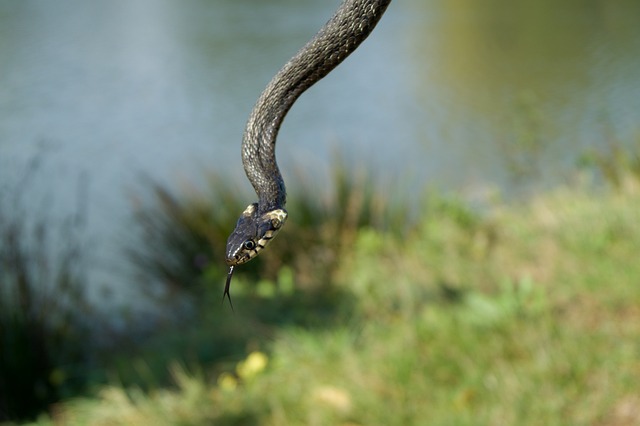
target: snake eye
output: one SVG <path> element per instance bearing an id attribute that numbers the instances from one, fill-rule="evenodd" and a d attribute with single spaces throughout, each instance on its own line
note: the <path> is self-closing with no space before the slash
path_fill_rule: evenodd
<path id="1" fill-rule="evenodd" d="M 243 248 L 246 250 L 251 250 L 255 249 L 256 245 L 256 243 L 252 240 L 246 240 L 243 244 Z"/>

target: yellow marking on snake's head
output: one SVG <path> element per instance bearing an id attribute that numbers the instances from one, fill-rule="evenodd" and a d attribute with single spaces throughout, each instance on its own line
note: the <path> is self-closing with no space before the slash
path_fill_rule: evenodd
<path id="1" fill-rule="evenodd" d="M 230 266 L 239 265 L 245 263 L 258 255 L 276 235 L 287 219 L 287 212 L 283 209 L 276 209 L 260 215 L 258 212 L 258 205 L 255 203 L 250 205 L 244 210 L 227 242 L 226 263 Z"/>

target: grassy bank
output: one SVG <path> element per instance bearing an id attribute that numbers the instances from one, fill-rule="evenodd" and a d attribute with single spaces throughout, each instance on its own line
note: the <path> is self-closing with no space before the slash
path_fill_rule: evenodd
<path id="1" fill-rule="evenodd" d="M 165 334 L 127 361 L 142 376 L 159 364 L 171 375 L 170 386 L 155 382 L 150 372 L 143 386 L 116 380 L 95 390 L 94 396 L 62 402 L 37 424 L 102 425 L 158 424 L 365 425 L 481 424 L 556 425 L 624 425 L 640 423 L 640 190 L 633 184 L 611 191 L 564 190 L 542 195 L 521 206 L 496 206 L 487 214 L 479 215 L 455 200 L 432 197 L 417 224 L 404 232 L 391 232 L 371 226 L 359 226 L 332 264 L 331 285 L 301 286 L 296 267 L 285 267 L 268 279 L 255 280 L 253 273 L 239 274 L 232 290 L 236 312 L 220 305 L 222 281 L 205 270 L 200 278 L 209 308 L 187 328 Z M 202 363 L 202 352 L 215 353 L 215 362 Z"/>

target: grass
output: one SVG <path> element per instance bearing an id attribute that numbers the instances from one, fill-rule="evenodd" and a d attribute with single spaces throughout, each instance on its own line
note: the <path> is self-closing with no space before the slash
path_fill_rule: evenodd
<path id="1" fill-rule="evenodd" d="M 640 423 L 640 188 L 632 177 L 625 186 L 610 190 L 564 189 L 541 195 L 521 205 L 498 205 L 481 215 L 454 198 L 429 196 L 424 213 L 411 227 L 400 232 L 366 220 L 353 222 L 349 239 L 339 241 L 340 254 L 319 265 L 332 271 L 318 275 L 319 284 L 307 285 L 314 275 L 304 271 L 324 244 L 336 244 L 334 223 L 305 261 L 286 262 L 292 240 L 307 248 L 308 240 L 282 235 L 282 245 L 270 247 L 273 256 L 282 255 L 280 271 L 257 279 L 260 269 L 239 274 L 233 288 L 235 314 L 220 305 L 223 276 L 211 266 L 200 271 L 202 311 L 197 319 L 148 341 L 136 353 L 124 355 L 131 372 L 117 376 L 90 396 L 61 402 L 34 424 L 97 425 L 197 425 L 201 424 L 244 425 L 480 425 L 628 425 Z M 159 369 L 170 377 L 157 379 Z M 289 212 L 296 217 L 295 200 Z"/>
<path id="2" fill-rule="evenodd" d="M 84 225 L 83 197 L 78 197 L 79 209 L 56 222 L 45 209 L 36 213 L 28 212 L 24 198 L 29 194 L 42 160 L 41 156 L 35 156 L 14 187 L 0 186 L 0 422 L 11 418 L 29 418 L 64 397 L 82 392 L 86 383 L 85 378 L 78 374 L 87 358 L 85 349 L 88 331 L 85 325 L 90 316 L 83 285 L 85 270 L 83 253 L 86 248 L 78 237 Z M 84 182 L 78 181 L 81 195 Z"/>
<path id="3" fill-rule="evenodd" d="M 221 260 L 225 258 L 227 236 L 234 227 L 240 214 L 255 198 L 255 194 L 244 193 L 213 176 L 209 177 L 209 189 L 205 193 L 187 190 L 179 197 L 160 185 L 149 181 L 150 200 L 141 197 L 135 200 L 136 209 L 135 220 L 146 244 L 130 247 L 128 255 L 144 279 L 150 294 L 166 295 L 168 300 L 184 290 L 208 302 L 204 294 L 209 283 L 206 277 L 218 277 L 226 274 L 226 267 Z M 373 178 L 365 173 L 347 173 L 348 168 L 337 158 L 328 186 L 334 189 L 333 193 L 322 198 L 293 192 L 289 197 L 287 209 L 295 213 L 296 219 L 287 225 L 272 245 L 276 250 L 267 250 L 253 261 L 242 267 L 242 273 L 251 281 L 277 281 L 283 267 L 289 266 L 297 285 L 305 287 L 326 287 L 333 279 L 339 260 L 352 245 L 358 230 L 369 227 L 401 234 L 408 229 L 405 210 L 393 206 L 390 197 L 377 189 Z M 157 291 L 159 286 L 170 291 Z M 306 187 L 313 187 L 308 181 Z"/>

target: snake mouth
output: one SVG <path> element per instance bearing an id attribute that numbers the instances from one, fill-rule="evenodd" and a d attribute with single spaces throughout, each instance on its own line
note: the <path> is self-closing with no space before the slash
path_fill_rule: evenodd
<path id="1" fill-rule="evenodd" d="M 247 256 L 237 255 L 237 256 L 229 258 L 225 258 L 227 259 L 225 261 L 228 266 L 237 266 L 245 263 L 252 259 L 256 255 L 252 256 Z"/>
<path id="2" fill-rule="evenodd" d="M 235 266 L 243 264 L 247 262 L 257 255 L 257 251 L 254 255 L 253 252 L 245 252 L 240 246 L 235 252 L 227 255 L 225 261 L 228 266 Z"/>

